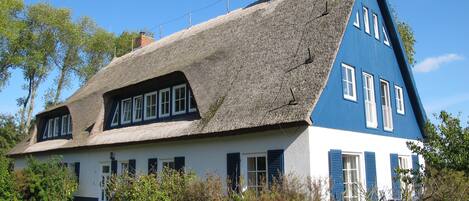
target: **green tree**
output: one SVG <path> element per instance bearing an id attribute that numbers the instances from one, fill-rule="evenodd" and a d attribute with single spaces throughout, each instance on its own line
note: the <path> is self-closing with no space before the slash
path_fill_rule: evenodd
<path id="1" fill-rule="evenodd" d="M 19 51 L 20 48 L 18 43 L 19 31 L 23 25 L 19 17 L 20 13 L 23 8 L 23 2 L 20 0 L 2 0 L 0 3 L 0 90 L 4 87 L 7 82 L 10 75 L 9 69 L 21 62 L 22 57 Z"/>
<path id="2" fill-rule="evenodd" d="M 425 137 L 423 140 L 423 145 L 411 142 L 408 143 L 409 148 L 415 153 L 423 156 L 427 165 L 438 170 L 445 169 L 464 172 L 469 177 L 469 127 L 463 127 L 459 118 L 455 117 L 448 113 L 443 111 L 437 118 L 439 124 L 437 125 L 428 122 L 425 128 Z"/>
<path id="3" fill-rule="evenodd" d="M 402 40 L 409 64 L 413 66 L 416 62 L 415 57 L 416 50 L 415 52 L 415 45 L 416 41 L 414 33 L 410 25 L 404 22 L 398 21 L 397 26 L 398 26 L 398 30 Z"/>
<path id="4" fill-rule="evenodd" d="M 116 54 L 115 56 L 120 57 L 132 51 L 135 46 L 134 42 L 133 42 L 139 35 L 139 33 L 137 32 L 124 31 L 116 38 L 115 39 L 115 45 L 114 43 Z"/>
<path id="5" fill-rule="evenodd" d="M 17 142 L 21 140 L 22 138 L 18 131 L 18 127 L 15 120 L 13 116 L 9 115 L 0 114 L 0 155 L 1 155 L 6 152 L 14 146 L 15 146 Z"/>

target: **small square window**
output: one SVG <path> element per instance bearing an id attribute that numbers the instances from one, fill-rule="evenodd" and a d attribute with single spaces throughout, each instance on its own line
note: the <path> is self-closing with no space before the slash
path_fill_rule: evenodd
<path id="1" fill-rule="evenodd" d="M 343 91 L 343 95 L 345 99 L 355 101 L 357 100 L 356 93 L 356 86 L 355 75 L 355 71 L 354 67 L 350 66 L 346 64 L 342 64 L 342 75 Z"/>

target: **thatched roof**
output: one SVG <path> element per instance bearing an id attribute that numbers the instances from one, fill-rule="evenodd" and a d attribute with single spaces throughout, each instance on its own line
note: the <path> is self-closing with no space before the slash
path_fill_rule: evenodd
<path id="1" fill-rule="evenodd" d="M 326 84 L 330 72 L 352 9 L 353 0 L 329 0 L 326 7 L 326 0 L 273 0 L 247 7 L 179 32 L 151 44 L 114 60 L 97 74 L 62 105 L 68 107 L 73 119 L 73 140 L 60 140 L 36 143 L 35 130 L 29 140 L 24 141 L 9 153 L 13 155 L 83 147 L 130 143 L 209 134 L 222 134 L 226 132 L 235 132 L 241 129 L 257 128 L 290 123 L 308 124 L 312 110 Z M 103 94 L 107 92 L 157 77 L 169 74 L 175 72 L 182 72 L 187 79 L 196 100 L 201 119 L 157 123 L 120 129 L 103 131 L 104 111 Z M 308 48 L 313 58 L 311 63 L 305 62 L 309 57 Z"/>

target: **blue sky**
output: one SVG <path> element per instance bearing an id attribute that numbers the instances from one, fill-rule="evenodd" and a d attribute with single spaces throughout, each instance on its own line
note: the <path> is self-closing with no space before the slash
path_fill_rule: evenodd
<path id="1" fill-rule="evenodd" d="M 417 39 L 416 50 L 416 59 L 418 63 L 414 68 L 414 75 L 421 98 L 428 116 L 441 110 L 446 110 L 455 114 L 460 112 L 466 121 L 469 114 L 469 53 L 468 43 L 469 29 L 466 22 L 469 17 L 469 1 L 463 0 L 455 0 L 450 3 L 446 1 L 409 0 L 389 0 L 399 15 L 400 19 L 410 24 L 414 31 Z M 90 16 L 102 27 L 117 34 L 125 30 L 138 31 L 142 29 L 150 29 L 157 37 L 159 34 L 159 24 L 181 17 L 190 11 L 198 11 L 192 14 L 193 25 L 225 13 L 227 9 L 226 0 L 183 0 L 159 1 L 149 0 L 137 1 L 109 0 L 40 0 L 26 0 L 26 4 L 41 2 L 48 2 L 57 7 L 63 7 L 70 8 L 75 19 L 81 16 Z M 0 92 L 0 113 L 8 113 L 13 114 L 17 112 L 16 100 L 27 92 L 21 88 L 24 83 L 21 72 L 16 70 L 12 72 L 12 76 L 7 87 Z M 189 23 L 188 15 L 163 26 L 163 36 L 187 27 Z M 43 107 L 43 92 L 53 85 L 53 81 L 58 73 L 52 72 L 47 82 L 41 87 L 35 112 L 41 111 Z M 230 8 L 234 9 L 246 6 L 255 0 L 230 0 Z M 70 96 L 79 86 L 75 81 L 70 88 L 65 91 L 63 98 Z M 198 9 L 207 6 L 211 7 L 202 10 Z"/>

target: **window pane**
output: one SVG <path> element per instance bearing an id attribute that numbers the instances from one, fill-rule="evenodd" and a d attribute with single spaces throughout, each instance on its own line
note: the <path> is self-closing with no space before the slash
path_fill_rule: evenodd
<path id="1" fill-rule="evenodd" d="M 248 172 L 248 186 L 257 186 L 256 180 L 257 181 L 256 177 L 256 173 L 254 172 Z"/>
<path id="2" fill-rule="evenodd" d="M 257 160 L 257 170 L 266 170 L 266 158 L 264 157 L 258 157 Z"/>
<path id="3" fill-rule="evenodd" d="M 259 172 L 257 176 L 257 184 L 260 185 L 266 184 L 266 173 L 264 172 Z"/>
<path id="4" fill-rule="evenodd" d="M 248 167 L 248 171 L 256 171 L 256 158 L 254 157 L 249 157 L 247 160 Z"/>

